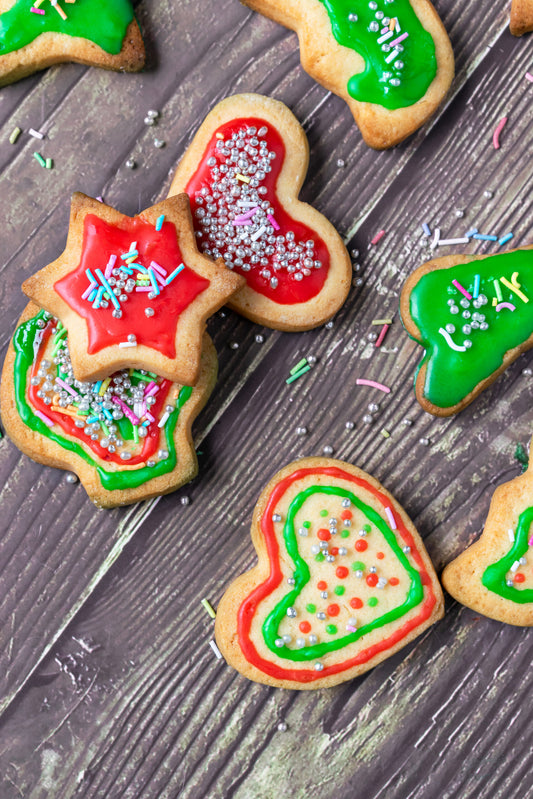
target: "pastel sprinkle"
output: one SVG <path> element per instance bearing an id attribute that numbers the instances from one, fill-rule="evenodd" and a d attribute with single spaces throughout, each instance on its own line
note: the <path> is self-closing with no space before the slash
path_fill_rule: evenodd
<path id="1" fill-rule="evenodd" d="M 496 305 L 495 310 L 499 311 L 505 308 L 514 311 L 516 310 L 516 306 L 513 304 L 509 302 L 501 302 Z"/>
<path id="2" fill-rule="evenodd" d="M 493 281 L 494 288 L 496 295 L 497 300 L 499 303 L 503 301 L 503 297 L 498 278 Z"/>
<path id="3" fill-rule="evenodd" d="M 397 529 L 397 525 L 392 511 L 390 507 L 387 506 L 385 509 L 385 512 L 387 516 L 390 526 L 392 530 L 396 530 Z"/>
<path id="4" fill-rule="evenodd" d="M 299 370 L 301 371 L 296 372 L 286 379 L 286 384 L 290 384 L 301 377 L 302 376 L 312 368 L 308 365 L 306 366 Z"/>
<path id="5" fill-rule="evenodd" d="M 201 603 L 204 608 L 208 614 L 212 619 L 215 619 L 216 615 L 215 611 L 214 610 L 209 601 L 205 598 L 201 600 Z"/>
<path id="6" fill-rule="evenodd" d="M 45 165 L 46 169 L 52 169 L 53 167 L 53 159 L 48 157 L 45 161 Z"/>
<path id="7" fill-rule="evenodd" d="M 118 346 L 121 348 L 137 347 L 137 342 L 131 342 L 127 341 L 125 342 L 119 342 Z"/>
<path id="8" fill-rule="evenodd" d="M 382 429 L 381 432 L 382 436 L 386 439 L 390 438 L 390 434 L 386 429 Z"/>
<path id="9" fill-rule="evenodd" d="M 438 243 L 440 239 L 440 232 L 441 234 L 440 228 L 435 228 L 434 235 L 433 239 L 430 246 L 431 249 L 435 249 L 438 245 Z"/>
<path id="10" fill-rule="evenodd" d="M 375 347 L 380 347 L 383 341 L 390 326 L 389 324 L 384 324 L 375 343 Z"/>
<path id="11" fill-rule="evenodd" d="M 376 234 L 370 242 L 371 245 L 375 245 L 382 239 L 385 234 L 385 230 L 383 229 Z"/>
<path id="12" fill-rule="evenodd" d="M 158 428 L 163 428 L 166 423 L 167 422 L 170 415 L 171 414 L 167 411 L 166 411 L 161 418 L 158 424 Z"/>
<path id="13" fill-rule="evenodd" d="M 380 390 L 386 393 L 392 392 L 390 388 L 382 384 L 372 380 L 361 378 L 357 378 L 356 383 L 358 385 L 362 385 L 372 387 Z"/>
<path id="14" fill-rule="evenodd" d="M 394 47 L 408 37 L 408 32 L 405 32 L 391 42 L 389 44 L 390 47 Z"/>
<path id="15" fill-rule="evenodd" d="M 89 286 L 82 295 L 82 299 L 86 299 L 90 298 L 90 296 L 98 287 L 97 283 L 91 283 Z"/>
<path id="16" fill-rule="evenodd" d="M 267 213 L 267 217 L 269 221 L 272 226 L 276 231 L 280 230 L 280 226 L 272 215 L 268 214 Z"/>
<path id="17" fill-rule="evenodd" d="M 183 263 L 182 262 L 166 279 L 165 284 L 167 285 L 172 282 L 177 275 L 185 268 Z"/>
<path id="18" fill-rule="evenodd" d="M 155 227 L 155 230 L 159 232 L 162 228 L 165 218 L 165 214 L 161 214 L 157 219 Z"/>
<path id="19" fill-rule="evenodd" d="M 102 298 L 105 291 L 105 287 L 104 286 L 100 286 L 97 291 L 92 307 L 96 309 L 100 308 Z"/>
<path id="20" fill-rule="evenodd" d="M 472 296 L 455 278 L 453 281 L 452 279 L 452 283 L 468 300 L 472 300 Z"/>
<path id="21" fill-rule="evenodd" d="M 453 245 L 464 244 L 469 242 L 469 237 L 463 237 L 461 238 L 439 239 L 436 246 L 444 246 Z"/>
<path id="22" fill-rule="evenodd" d="M 30 136 L 40 140 L 44 138 L 44 134 L 43 134 L 39 131 L 34 130 L 36 129 L 30 128 L 28 132 Z"/>
<path id="23" fill-rule="evenodd" d="M 444 337 L 451 349 L 455 351 L 462 352 L 466 351 L 466 347 L 457 345 L 453 340 L 448 332 L 444 328 L 440 327 L 438 332 Z"/>
<path id="24" fill-rule="evenodd" d="M 484 241 L 494 241 L 492 242 L 498 241 L 498 237 L 494 235 L 485 235 L 477 233 L 474 233 L 472 236 L 473 239 Z"/>
<path id="25" fill-rule="evenodd" d="M 156 262 L 152 260 L 150 266 L 153 269 L 157 272 L 159 272 L 162 276 L 166 276 L 167 275 L 167 271 Z"/>
<path id="26" fill-rule="evenodd" d="M 292 375 L 299 371 L 305 366 L 307 365 L 307 358 L 303 357 L 290 371 L 291 376 Z"/>
<path id="27" fill-rule="evenodd" d="M 116 254 L 112 254 L 109 259 L 107 264 L 105 268 L 105 273 L 106 278 L 109 278 L 115 265 L 117 258 Z"/>
<path id="28" fill-rule="evenodd" d="M 498 243 L 501 247 L 503 245 L 512 239 L 514 235 L 512 232 L 510 232 L 501 237 L 498 241 Z"/>
<path id="29" fill-rule="evenodd" d="M 477 228 L 473 228 L 466 232 L 465 236 L 470 239 L 471 238 L 476 234 L 478 233 L 478 229 Z"/>
<path id="30" fill-rule="evenodd" d="M 500 148 L 500 143 L 499 139 L 500 135 L 508 120 L 507 116 L 501 119 L 493 133 L 493 145 L 496 150 Z"/>
<path id="31" fill-rule="evenodd" d="M 422 229 L 424 234 L 426 237 L 430 237 L 431 235 L 431 230 L 428 224 L 427 223 L 423 223 L 422 225 Z"/>
<path id="32" fill-rule="evenodd" d="M 34 409 L 33 413 L 37 416 L 50 428 L 54 426 L 54 422 L 47 416 L 39 410 L 35 409 Z"/>
<path id="33" fill-rule="evenodd" d="M 139 419 L 121 399 L 116 396 L 113 396 L 112 399 L 113 402 L 120 407 L 123 412 L 134 425 L 138 425 L 140 421 Z"/>
<path id="34" fill-rule="evenodd" d="M 476 274 L 474 278 L 473 298 L 476 299 L 478 298 L 480 291 L 480 275 Z"/>
<path id="35" fill-rule="evenodd" d="M 45 11 L 42 9 L 37 8 L 35 7 L 31 7 L 30 10 L 31 12 L 36 14 L 45 15 Z"/>
<path id="36" fill-rule="evenodd" d="M 120 304 L 107 280 L 107 279 L 100 269 L 96 269 L 95 271 L 102 284 L 103 284 L 109 295 L 109 297 L 116 309 L 120 309 Z"/>
<path id="37" fill-rule="evenodd" d="M 526 72 L 525 75 L 525 77 L 528 81 L 533 83 L 533 76 L 530 72 Z"/>
<path id="38" fill-rule="evenodd" d="M 518 281 L 518 274 L 516 271 L 512 276 L 511 281 L 507 280 L 505 277 L 501 277 L 500 280 L 503 284 L 519 297 L 526 305 L 529 301 L 529 299 L 520 289 L 521 284 Z"/>
<path id="39" fill-rule="evenodd" d="M 152 285 L 153 291 L 156 295 L 160 295 L 160 290 L 157 282 L 154 270 L 151 267 L 148 271 Z"/>
<path id="40" fill-rule="evenodd" d="M 222 659 L 222 655 L 216 644 L 214 640 L 209 640 L 209 644 L 215 655 L 218 660 Z"/>
<path id="41" fill-rule="evenodd" d="M 34 157 L 43 168 L 46 168 L 46 162 L 44 158 L 42 157 L 40 153 L 34 151 L 33 155 Z"/>
<path id="42" fill-rule="evenodd" d="M 238 180 L 242 180 L 241 181 L 246 183 L 250 183 L 250 178 L 239 173 L 238 172 L 235 176 Z"/>
<path id="43" fill-rule="evenodd" d="M 15 144 L 18 138 L 22 131 L 20 127 L 16 126 L 12 132 L 9 137 L 9 143 L 14 144 Z"/>

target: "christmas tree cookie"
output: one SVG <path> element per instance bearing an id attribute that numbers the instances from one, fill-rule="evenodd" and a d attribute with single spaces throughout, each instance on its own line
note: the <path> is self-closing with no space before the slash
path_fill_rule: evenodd
<path id="1" fill-rule="evenodd" d="M 448 256 L 430 261 L 419 268 L 408 278 L 401 293 L 400 308 L 403 323 L 409 335 L 426 349 L 415 379 L 416 396 L 424 410 L 439 416 L 449 416 L 463 409 L 489 385 L 524 351 L 533 346 L 533 249 L 526 248 L 492 256 Z"/>
<path id="2" fill-rule="evenodd" d="M 448 592 L 461 603 L 486 616 L 513 625 L 533 626 L 533 468 L 531 462 L 525 473 L 496 489 L 492 498 L 485 527 L 480 539 L 447 566 L 442 575 L 443 584 Z"/>
<path id="3" fill-rule="evenodd" d="M 351 283 L 352 269 L 349 256 L 339 235 L 322 214 L 297 198 L 307 171 L 309 148 L 304 131 L 290 110 L 282 103 L 257 94 L 244 94 L 230 97 L 219 103 L 205 119 L 178 167 L 170 189 L 170 195 L 185 191 L 190 197 L 198 246 L 207 255 L 223 259 L 227 267 L 245 278 L 247 284 L 229 300 L 230 307 L 257 323 L 285 331 L 307 330 L 325 323 L 345 302 Z"/>
<path id="4" fill-rule="evenodd" d="M 78 192 L 72 199 L 70 225 L 66 248 L 60 257 L 25 281 L 22 287 L 27 296 L 42 308 L 57 316 L 68 330 L 73 371 L 76 378 L 83 381 L 104 379 L 112 372 L 132 367 L 149 370 L 172 381 L 194 386 L 199 376 L 202 339 L 206 321 L 244 282 L 243 278 L 226 269 L 222 261 L 215 262 L 199 253 L 196 246 L 188 198 L 185 194 L 172 197 L 132 218 Z"/>
<path id="5" fill-rule="evenodd" d="M 388 148 L 400 142 L 427 121 L 444 99 L 454 75 L 454 57 L 447 34 L 432 4 L 426 0 L 365 0 L 355 3 L 351 0 L 242 0 L 247 6 L 294 30 L 298 34 L 303 68 L 322 85 L 346 101 L 367 144 L 378 149 Z"/>
<path id="6" fill-rule="evenodd" d="M 183 386 L 146 371 L 132 368 L 121 370 L 95 383 L 80 381 L 74 377 L 69 351 L 67 331 L 57 319 L 30 303 L 22 316 L 6 356 L 0 390 L 2 420 L 7 433 L 22 451 L 38 462 L 76 472 L 90 497 L 98 506 L 107 507 L 127 504 L 172 491 L 192 479 L 197 474 L 197 463 L 191 436 L 191 425 L 213 389 L 217 371 L 216 353 L 209 337 L 204 335 L 199 379 L 194 387 Z"/>
<path id="7" fill-rule="evenodd" d="M 251 536 L 258 555 L 258 564 L 250 571 L 237 578 L 224 594 L 217 610 L 215 631 L 217 643 L 228 663 L 252 680 L 280 687 L 307 689 L 331 686 L 361 674 L 404 646 L 443 615 L 443 597 L 432 564 L 411 521 L 390 494 L 372 477 L 348 463 L 320 458 L 309 458 L 290 464 L 279 472 L 265 488 L 254 510 Z"/>
<path id="8" fill-rule="evenodd" d="M 533 0 L 512 0 L 510 26 L 511 33 L 516 36 L 520 36 L 533 30 Z"/>
<path id="9" fill-rule="evenodd" d="M 145 52 L 141 34 L 134 16 L 130 0 L 32 0 L 0 0 L 0 86 L 10 83 L 54 64 L 69 61 L 121 71 L 139 71 L 144 65 Z"/>

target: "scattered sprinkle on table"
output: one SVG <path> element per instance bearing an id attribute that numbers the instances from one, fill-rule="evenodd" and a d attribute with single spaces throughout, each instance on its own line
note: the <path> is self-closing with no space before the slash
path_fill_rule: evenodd
<path id="1" fill-rule="evenodd" d="M 218 660 L 222 660 L 222 655 L 216 644 L 214 640 L 209 640 L 209 644 L 215 655 Z"/>
<path id="2" fill-rule="evenodd" d="M 209 601 L 205 598 L 201 600 L 201 603 L 204 608 L 210 617 L 211 619 L 215 619 L 216 615 L 216 614 L 212 606 Z"/>
<path id="3" fill-rule="evenodd" d="M 357 378 L 356 383 L 358 385 L 362 385 L 371 387 L 383 391 L 384 393 L 388 393 L 392 392 L 390 388 L 378 382 L 371 380 L 363 378 Z"/>
<path id="4" fill-rule="evenodd" d="M 30 128 L 28 132 L 30 136 L 31 136 L 37 139 L 42 139 L 44 138 L 44 134 L 32 128 Z"/>
<path id="5" fill-rule="evenodd" d="M 316 360 L 313 355 L 306 358 L 302 358 L 295 366 L 291 368 L 290 372 L 290 376 L 286 380 L 286 384 L 290 384 L 298 379 L 310 370 L 312 366 Z"/>
<path id="6" fill-rule="evenodd" d="M 390 326 L 390 324 L 386 323 L 383 326 L 375 343 L 375 347 L 380 347 L 385 337 Z"/>
<path id="7" fill-rule="evenodd" d="M 381 432 L 382 436 L 386 439 L 390 438 L 390 434 L 386 429 L 382 429 Z"/>
<path id="8" fill-rule="evenodd" d="M 20 127 L 16 126 L 12 132 L 9 137 L 9 143 L 14 144 L 15 144 L 22 131 Z"/>
<path id="9" fill-rule="evenodd" d="M 34 157 L 43 168 L 46 168 L 46 162 L 45 160 L 40 153 L 34 151 L 33 155 Z"/>
<path id="10" fill-rule="evenodd" d="M 385 230 L 383 229 L 376 234 L 370 242 L 371 245 L 375 245 L 378 244 L 385 234 Z"/>
<path id="11" fill-rule="evenodd" d="M 501 119 L 493 133 L 493 145 L 496 150 L 500 148 L 500 143 L 499 139 L 500 135 L 508 120 L 507 115 Z"/>
<path id="12" fill-rule="evenodd" d="M 528 81 L 533 83 L 533 74 L 529 73 L 531 72 L 526 72 L 525 75 L 525 77 Z"/>

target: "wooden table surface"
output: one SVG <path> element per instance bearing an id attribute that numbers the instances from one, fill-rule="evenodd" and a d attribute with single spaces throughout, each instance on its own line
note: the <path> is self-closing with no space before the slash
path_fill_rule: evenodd
<path id="1" fill-rule="evenodd" d="M 397 313 L 399 291 L 406 276 L 429 256 L 421 241 L 421 222 L 440 226 L 445 237 L 459 236 L 473 224 L 485 233 L 514 231 L 513 245 L 530 243 L 531 162 L 533 85 L 523 77 L 533 62 L 533 40 L 508 34 L 508 2 L 440 0 L 436 3 L 455 50 L 457 74 L 449 100 L 431 123 L 395 151 L 377 153 L 365 147 L 345 105 L 301 71 L 296 35 L 230 0 L 151 0 L 136 7 L 148 50 L 148 68 L 140 75 L 121 75 L 69 64 L 54 68 L 0 91 L 1 300 L 0 343 L 3 356 L 25 301 L 19 287 L 23 279 L 56 257 L 64 247 L 71 191 L 82 190 L 131 215 L 164 197 L 175 165 L 207 111 L 223 97 L 241 91 L 257 91 L 285 101 L 303 124 L 311 145 L 310 171 L 302 195 L 331 219 L 355 254 L 354 289 L 332 325 L 304 334 L 284 334 L 260 328 L 228 311 L 208 323 L 220 357 L 220 377 L 211 401 L 194 426 L 201 471 L 194 483 L 165 498 L 114 511 L 95 510 L 80 485 L 67 482 L 66 473 L 32 463 L 5 438 L 0 443 L 0 529 L 0 799 L 83 798 L 128 799 L 277 799 L 281 797 L 493 799 L 531 796 L 531 633 L 478 616 L 447 598 L 445 618 L 405 649 L 360 678 L 333 689 L 310 692 L 280 691 L 249 682 L 216 658 L 209 645 L 214 625 L 200 604 L 205 596 L 215 605 L 229 582 L 255 561 L 248 530 L 254 502 L 272 473 L 300 455 L 321 454 L 324 446 L 375 475 L 398 498 L 417 525 L 438 571 L 480 534 L 494 487 L 519 473 L 515 444 L 527 445 L 532 430 L 531 383 L 532 352 L 521 356 L 491 388 L 457 417 L 443 420 L 426 415 L 415 401 L 411 382 L 421 351 L 403 332 Z M 284 382 L 290 367 L 309 353 L 318 357 L 316 368 L 289 387 Z M 397 314 L 382 348 L 374 347 L 372 319 Z M 357 376 L 379 380 L 393 388 L 388 396 L 355 385 Z M 509 116 L 498 152 L 492 148 L 492 133 L 502 116 Z M 32 155 L 35 150 L 54 159 L 54 170 L 42 169 Z M 162 112 L 157 127 L 146 127 L 143 118 L 151 107 Z M 493 252 L 495 245 L 472 241 L 467 252 Z M 362 421 L 372 401 L 381 406 L 371 425 Z M 25 131 L 14 146 L 7 139 L 16 124 Z M 42 143 L 26 135 L 30 127 L 47 132 Z M 368 244 L 380 228 L 387 233 L 376 247 Z"/>

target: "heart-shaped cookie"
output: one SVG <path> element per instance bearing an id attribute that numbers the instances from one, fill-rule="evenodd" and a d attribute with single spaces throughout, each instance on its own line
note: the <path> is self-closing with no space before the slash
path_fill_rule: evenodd
<path id="1" fill-rule="evenodd" d="M 461 554 L 444 569 L 442 576 L 443 585 L 450 594 L 461 603 L 486 616 L 513 625 L 533 626 L 533 468 L 531 462 L 525 473 L 496 489 L 492 498 L 486 523 L 480 539 Z"/>
<path id="2" fill-rule="evenodd" d="M 380 150 L 396 145 L 425 123 L 444 99 L 454 75 L 454 58 L 449 38 L 432 4 L 426 0 L 367 0 L 355 3 L 351 0 L 242 0 L 246 5 L 296 32 L 299 38 L 302 66 L 314 79 L 346 101 L 366 143 Z"/>
<path id="3" fill-rule="evenodd" d="M 372 477 L 350 464 L 322 458 L 308 458 L 290 464 L 274 476 L 261 495 L 253 513 L 252 540 L 258 555 L 258 565 L 238 578 L 224 594 L 217 610 L 215 632 L 218 645 L 229 664 L 251 679 L 283 688 L 308 689 L 331 686 L 361 674 L 401 648 L 443 615 L 442 592 L 427 553 L 411 521 L 390 494 Z"/>
<path id="4" fill-rule="evenodd" d="M 523 352 L 533 346 L 533 249 L 526 248 L 490 256 L 447 256 L 425 263 L 408 278 L 401 293 L 400 308 L 403 323 L 409 335 L 426 349 L 416 376 L 415 385 L 417 399 L 426 411 L 439 416 L 449 416 L 463 409 Z"/>
<path id="5" fill-rule="evenodd" d="M 125 369 L 95 383 L 77 381 L 73 374 L 68 345 L 67 331 L 58 320 L 30 303 L 24 311 L 7 353 L 0 390 L 2 420 L 9 436 L 22 451 L 40 463 L 76 472 L 90 497 L 100 508 L 128 504 L 172 491 L 192 479 L 197 474 L 197 462 L 191 435 L 191 424 L 206 402 L 214 386 L 217 370 L 216 352 L 209 337 L 204 334 L 199 380 L 194 388 L 183 386 L 144 371 Z"/>
<path id="6" fill-rule="evenodd" d="M 204 120 L 178 167 L 168 194 L 189 193 L 199 249 L 206 255 L 223 259 L 227 267 L 245 278 L 247 285 L 230 298 L 229 306 L 253 321 L 279 330 L 298 331 L 314 328 L 331 318 L 346 299 L 351 283 L 351 262 L 340 236 L 322 214 L 297 198 L 306 175 L 309 153 L 306 136 L 293 114 L 280 102 L 255 94 L 244 94 L 227 98 L 218 104 Z"/>

